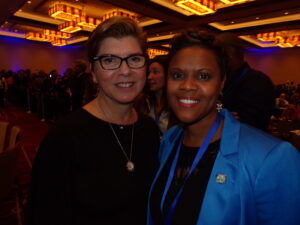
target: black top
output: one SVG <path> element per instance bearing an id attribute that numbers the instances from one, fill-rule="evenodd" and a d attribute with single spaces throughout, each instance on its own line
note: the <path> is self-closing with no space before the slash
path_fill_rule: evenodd
<path id="1" fill-rule="evenodd" d="M 151 182 L 158 166 L 157 152 L 159 145 L 159 131 L 154 121 L 146 116 L 140 115 L 138 120 L 134 125 L 134 134 L 132 160 L 135 164 L 135 172 L 129 172 L 126 167 L 127 160 L 110 128 L 108 123 L 93 116 L 83 109 L 79 109 L 51 130 L 46 137 L 41 145 L 34 164 L 31 190 L 28 209 L 25 220 L 27 225 L 76 225 L 125 224 L 140 225 L 145 224 L 147 196 Z M 132 126 L 123 126 L 113 125 L 120 141 L 129 156 Z"/>
<path id="2" fill-rule="evenodd" d="M 208 182 L 220 145 L 220 140 L 217 140 L 209 145 L 202 158 L 186 182 L 185 186 L 177 204 L 171 221 L 172 225 L 195 225 L 198 218 L 201 207 Z M 174 148 L 158 179 L 153 188 L 150 203 L 150 209 L 154 225 L 163 225 L 169 209 L 175 197 L 182 185 L 184 180 L 188 173 L 194 159 L 198 151 L 199 147 L 188 147 L 183 145 L 179 155 L 179 158 L 176 166 L 175 173 L 171 185 L 167 194 L 163 208 L 163 216 L 160 211 L 160 206 L 163 193 L 165 189 L 166 182 L 169 175 L 170 168 L 174 158 L 178 146 L 178 142 Z"/>

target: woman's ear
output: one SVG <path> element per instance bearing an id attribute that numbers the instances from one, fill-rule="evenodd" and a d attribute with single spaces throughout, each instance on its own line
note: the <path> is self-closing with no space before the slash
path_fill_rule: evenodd
<path id="1" fill-rule="evenodd" d="M 94 83 L 98 83 L 94 72 L 94 65 L 91 63 L 89 63 L 89 68 L 92 74 L 92 78 Z"/>
<path id="2" fill-rule="evenodd" d="M 221 85 L 221 90 L 223 90 L 225 85 L 226 79 L 226 74 L 225 74 L 221 82 L 222 82 Z"/>

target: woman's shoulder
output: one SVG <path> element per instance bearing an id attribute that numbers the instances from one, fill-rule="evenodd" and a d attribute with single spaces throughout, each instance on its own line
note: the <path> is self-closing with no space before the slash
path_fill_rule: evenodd
<path id="1" fill-rule="evenodd" d="M 100 124 L 100 120 L 95 118 L 85 110 L 81 108 L 69 114 L 56 123 L 49 131 L 47 135 L 47 136 L 60 138 L 59 137 L 66 139 L 70 136 L 76 136 L 76 135 L 86 131 L 87 130 L 91 130 L 97 124 L 97 120 Z"/>
<path id="2" fill-rule="evenodd" d="M 53 127 L 54 130 L 63 130 L 67 129 L 72 130 L 75 128 L 77 128 L 83 124 L 85 123 L 85 122 L 89 117 L 88 113 L 83 109 L 81 108 L 77 110 L 73 112 L 72 112 L 57 122 Z"/>
<path id="3" fill-rule="evenodd" d="M 255 128 L 245 124 L 241 124 L 240 132 L 239 149 L 240 154 L 244 155 L 245 159 L 248 160 L 252 159 L 256 160 L 261 159 L 263 163 L 263 160 L 271 156 L 277 158 L 286 157 L 295 158 L 296 156 L 299 160 L 300 155 L 297 149 L 288 142 L 275 137 L 268 133 Z"/>

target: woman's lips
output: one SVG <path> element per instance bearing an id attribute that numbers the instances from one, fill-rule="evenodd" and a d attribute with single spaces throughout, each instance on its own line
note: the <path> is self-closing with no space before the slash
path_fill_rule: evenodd
<path id="1" fill-rule="evenodd" d="M 195 98 L 178 98 L 179 105 L 182 107 L 184 107 L 188 108 L 192 107 L 196 105 L 200 102 L 200 100 Z"/>

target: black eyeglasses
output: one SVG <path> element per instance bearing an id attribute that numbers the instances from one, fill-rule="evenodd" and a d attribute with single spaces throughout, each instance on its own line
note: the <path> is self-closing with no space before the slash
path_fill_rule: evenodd
<path id="1" fill-rule="evenodd" d="M 117 56 L 111 55 L 104 55 L 102 56 L 97 56 L 92 59 L 95 61 L 99 60 L 101 67 L 105 70 L 114 70 L 120 68 L 121 65 L 123 61 L 126 61 L 128 67 L 134 69 L 144 68 L 146 61 L 146 56 L 144 55 L 131 55 L 127 57 L 123 58 Z"/>

